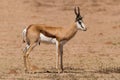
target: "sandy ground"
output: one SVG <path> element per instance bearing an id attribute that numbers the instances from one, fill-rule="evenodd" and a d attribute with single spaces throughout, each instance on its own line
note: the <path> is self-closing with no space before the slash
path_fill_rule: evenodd
<path id="1" fill-rule="evenodd" d="M 119 80 L 120 78 L 120 24 L 120 0 L 74 0 L 65 0 L 11 0 L 0 0 L 0 55 L 0 80 Z M 55 70 L 56 56 L 55 49 L 55 45 L 47 44 L 42 44 L 38 46 L 32 51 L 30 55 L 30 59 L 33 65 L 33 67 L 36 71 L 36 74 L 25 74 L 24 72 L 23 57 L 22 49 L 26 46 L 22 42 L 22 38 L 21 33 L 23 29 L 29 25 L 34 23 L 45 24 L 55 26 L 59 26 L 68 27 L 74 23 L 75 18 L 74 11 L 73 13 L 74 6 L 79 6 L 81 10 L 81 14 L 84 18 L 83 19 L 85 24 L 88 29 L 86 32 L 80 31 L 79 30 L 75 37 L 68 42 L 64 47 L 64 73 L 58 74 L 56 68 Z"/>

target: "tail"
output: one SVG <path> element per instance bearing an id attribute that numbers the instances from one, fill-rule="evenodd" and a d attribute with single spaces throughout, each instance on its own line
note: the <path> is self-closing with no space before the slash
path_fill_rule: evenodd
<path id="1" fill-rule="evenodd" d="M 26 41 L 26 36 L 27 28 L 25 28 L 22 32 L 22 38 L 23 38 L 22 42 L 25 43 Z"/>

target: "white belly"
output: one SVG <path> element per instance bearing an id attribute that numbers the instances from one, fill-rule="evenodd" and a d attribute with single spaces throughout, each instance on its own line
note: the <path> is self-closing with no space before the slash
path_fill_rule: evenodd
<path id="1" fill-rule="evenodd" d="M 56 42 L 56 38 L 54 38 L 48 37 L 42 34 L 40 34 L 41 41 L 44 42 L 51 43 L 55 44 Z"/>

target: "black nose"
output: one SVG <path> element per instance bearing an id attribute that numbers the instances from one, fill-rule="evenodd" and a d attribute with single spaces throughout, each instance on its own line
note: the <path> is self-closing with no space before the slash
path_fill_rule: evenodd
<path id="1" fill-rule="evenodd" d="M 86 28 L 82 31 L 87 31 L 87 28 Z"/>

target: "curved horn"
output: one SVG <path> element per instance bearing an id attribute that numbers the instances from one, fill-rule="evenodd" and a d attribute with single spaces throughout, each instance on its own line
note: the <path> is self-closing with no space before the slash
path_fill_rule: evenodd
<path id="1" fill-rule="evenodd" d="M 76 10 L 76 6 L 74 9 L 75 14 L 78 15 L 77 11 Z"/>
<path id="2" fill-rule="evenodd" d="M 78 10 L 78 14 L 80 15 L 80 8 L 78 7 L 77 6 Z"/>

